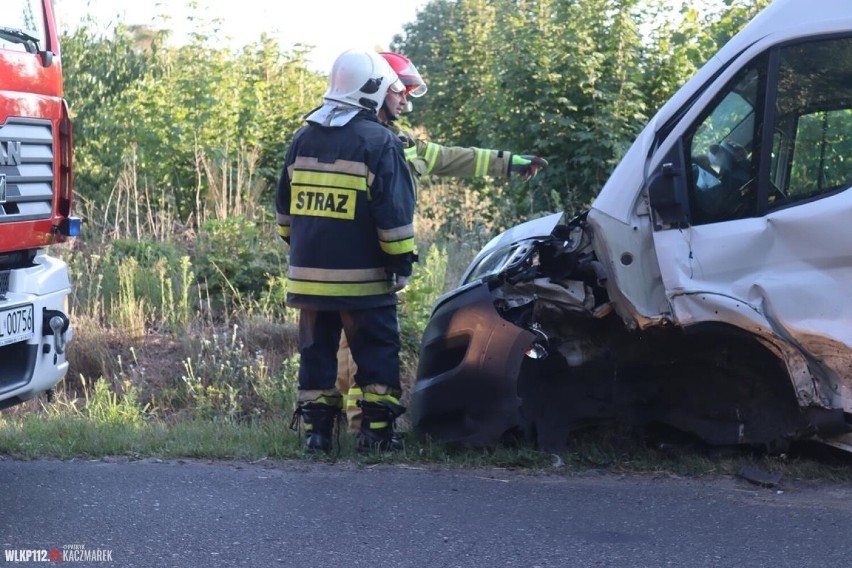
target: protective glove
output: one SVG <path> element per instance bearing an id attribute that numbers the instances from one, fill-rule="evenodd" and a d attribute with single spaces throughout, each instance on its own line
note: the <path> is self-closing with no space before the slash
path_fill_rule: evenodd
<path id="1" fill-rule="evenodd" d="M 404 276 L 395 274 L 391 274 L 391 282 L 392 286 L 391 289 L 391 293 L 395 293 L 400 291 L 405 288 L 409 280 L 409 276 Z"/>
<path id="2" fill-rule="evenodd" d="M 390 256 L 388 265 L 384 268 L 390 282 L 391 288 L 390 292 L 395 293 L 405 288 L 412 273 L 412 264 L 418 261 L 418 255 L 413 252 Z"/>
<path id="3" fill-rule="evenodd" d="M 521 176 L 524 181 L 532 178 L 537 174 L 538 169 L 547 166 L 548 162 L 543 158 L 532 155 L 521 155 L 513 154 L 509 169 L 510 173 L 514 172 Z"/>

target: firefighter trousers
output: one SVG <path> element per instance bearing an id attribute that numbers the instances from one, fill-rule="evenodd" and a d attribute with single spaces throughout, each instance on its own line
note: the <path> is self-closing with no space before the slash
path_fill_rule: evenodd
<path id="1" fill-rule="evenodd" d="M 357 370 L 354 377 L 356 384 L 361 387 L 372 384 L 383 385 L 394 390 L 400 390 L 400 341 L 396 305 L 375 308 L 344 311 L 323 311 L 304 309 L 300 310 L 299 331 L 299 350 L 300 354 L 299 385 L 300 390 L 323 390 L 334 389 L 337 378 L 338 365 L 337 354 L 340 342 L 341 330 L 345 333 Z"/>

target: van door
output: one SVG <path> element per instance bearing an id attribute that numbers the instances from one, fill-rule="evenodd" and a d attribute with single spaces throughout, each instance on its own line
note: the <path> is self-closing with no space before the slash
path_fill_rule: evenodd
<path id="1" fill-rule="evenodd" d="M 675 144 L 684 150 L 665 166 L 681 173 L 685 190 L 687 218 L 676 224 L 657 221 L 654 239 L 663 279 L 675 322 L 683 326 L 710 321 L 727 322 L 765 336 L 777 336 L 826 366 L 829 373 L 852 381 L 852 189 L 852 37 L 832 36 L 779 45 L 752 60 L 731 79 Z"/>

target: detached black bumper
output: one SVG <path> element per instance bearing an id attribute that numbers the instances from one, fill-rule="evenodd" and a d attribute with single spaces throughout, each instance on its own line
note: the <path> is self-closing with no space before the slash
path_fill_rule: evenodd
<path id="1" fill-rule="evenodd" d="M 502 319 L 494 308 L 492 297 L 486 285 L 479 283 L 459 290 L 439 302 L 424 333 L 415 385 L 410 404 L 410 414 L 414 430 L 417 434 L 446 442 L 456 442 L 474 445 L 491 445 L 500 441 L 504 434 L 520 425 L 520 400 L 517 385 L 519 371 L 526 350 L 536 339 L 535 335 Z"/>

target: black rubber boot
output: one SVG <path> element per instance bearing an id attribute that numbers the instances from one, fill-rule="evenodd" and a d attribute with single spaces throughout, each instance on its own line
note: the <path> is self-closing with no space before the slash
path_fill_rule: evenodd
<path id="1" fill-rule="evenodd" d="M 361 399 L 357 404 L 362 410 L 362 419 L 357 448 L 359 452 L 378 451 L 396 451 L 402 449 L 403 445 L 401 440 L 394 432 L 395 419 L 405 411 L 405 407 L 387 401 L 379 402 L 368 402 Z"/>
<path id="2" fill-rule="evenodd" d="M 333 445 L 334 430 L 342 412 L 339 407 L 320 403 L 302 403 L 296 410 L 303 420 L 306 436 L 306 449 L 310 451 L 317 451 L 330 452 Z"/>

